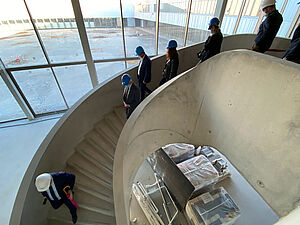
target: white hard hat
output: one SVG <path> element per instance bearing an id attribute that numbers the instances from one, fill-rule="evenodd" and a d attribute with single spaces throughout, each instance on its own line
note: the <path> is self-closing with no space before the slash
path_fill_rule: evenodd
<path id="1" fill-rule="evenodd" d="M 261 3 L 260 7 L 261 9 L 262 10 L 267 7 L 270 6 L 275 5 L 276 4 L 276 0 L 262 0 Z"/>
<path id="2" fill-rule="evenodd" d="M 43 192 L 48 190 L 50 186 L 51 178 L 52 178 L 50 174 L 48 173 L 44 173 L 42 174 L 41 174 L 36 178 L 35 183 L 36 187 L 39 192 Z"/>

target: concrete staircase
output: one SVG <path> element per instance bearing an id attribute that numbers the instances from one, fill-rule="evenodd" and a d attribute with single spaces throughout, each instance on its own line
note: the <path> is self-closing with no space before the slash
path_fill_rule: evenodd
<path id="1" fill-rule="evenodd" d="M 93 130 L 92 130 L 86 134 L 84 140 L 77 145 L 75 153 L 68 159 L 67 164 L 66 171 L 76 175 L 75 192 L 75 199 L 79 206 L 80 207 L 77 212 L 78 216 L 78 225 L 105 225 L 116 224 L 114 212 L 113 191 L 113 164 L 115 148 L 120 134 L 126 121 L 125 111 L 123 107 L 118 107 L 108 114 L 102 120 L 95 124 Z M 48 225 L 63 225 L 72 224 L 71 217 L 67 207 L 63 206 L 59 209 L 55 210 L 51 208 L 48 215 Z"/>

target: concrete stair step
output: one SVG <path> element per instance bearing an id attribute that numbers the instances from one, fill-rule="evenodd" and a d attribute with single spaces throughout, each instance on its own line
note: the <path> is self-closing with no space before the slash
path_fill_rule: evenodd
<path id="1" fill-rule="evenodd" d="M 90 157 L 96 160 L 108 170 L 109 170 L 111 174 L 113 170 L 113 161 L 110 161 L 111 158 L 109 158 L 105 155 L 107 154 L 103 154 L 103 151 L 100 151 L 93 146 L 88 143 L 87 141 L 83 141 L 81 144 L 76 147 L 77 152 L 86 156 L 86 157 Z"/>
<path id="2" fill-rule="evenodd" d="M 112 203 L 107 203 L 109 202 L 102 200 L 104 199 L 97 197 L 100 195 L 98 194 L 91 194 L 85 190 L 83 192 L 78 185 L 75 189 L 75 198 L 76 202 L 80 205 L 88 205 L 92 207 L 96 207 L 100 206 L 103 210 L 108 210 L 114 212 L 114 208 Z"/>
<path id="3" fill-rule="evenodd" d="M 109 142 L 113 145 L 116 146 L 120 133 L 110 124 L 105 120 L 101 120 L 101 121 L 96 124 L 95 123 L 94 129 L 100 134 Z"/>
<path id="4" fill-rule="evenodd" d="M 112 174 L 108 174 L 107 172 L 103 170 L 101 165 L 98 163 L 87 159 L 77 152 L 75 152 L 69 159 L 67 163 L 70 165 L 72 165 L 75 167 L 79 167 L 86 170 L 91 173 L 97 176 L 98 177 L 100 177 L 111 184 L 112 184 Z"/>
<path id="5" fill-rule="evenodd" d="M 99 161 L 92 156 L 89 155 L 84 152 L 80 151 L 77 151 L 77 155 L 78 154 L 83 158 L 88 161 L 99 169 L 104 173 L 108 175 L 112 179 L 113 174 L 111 170 L 104 165 Z"/>
<path id="6" fill-rule="evenodd" d="M 104 179 L 95 174 L 76 164 L 74 165 L 67 162 L 67 166 L 72 169 L 76 171 L 77 171 L 76 174 L 79 173 L 86 176 L 100 184 L 102 186 L 112 191 L 112 183 L 107 181 Z"/>
<path id="7" fill-rule="evenodd" d="M 101 154 L 105 155 L 107 159 L 108 159 L 111 164 L 113 164 L 114 158 L 114 151 L 112 146 L 105 143 L 102 138 L 99 134 L 95 134 L 95 131 L 92 131 L 86 136 L 85 140 L 94 148 L 98 150 Z"/>
<path id="8" fill-rule="evenodd" d="M 115 113 L 125 126 L 126 121 L 127 121 L 125 108 L 122 106 L 114 108 L 114 111 Z"/>
<path id="9" fill-rule="evenodd" d="M 79 205 L 79 209 L 77 210 L 78 222 L 76 223 L 80 223 L 84 224 L 84 221 L 91 223 L 95 222 L 105 224 L 115 224 L 115 221 L 114 212 L 100 208 L 101 207 L 94 207 L 87 205 L 81 204 L 77 204 Z M 52 208 L 49 209 L 49 214 L 48 218 L 56 218 L 57 220 L 64 221 L 68 221 L 72 222 L 72 218 L 70 213 L 68 209 L 65 205 L 62 205 L 59 209 L 55 210 Z"/>
<path id="10" fill-rule="evenodd" d="M 74 223 L 70 220 L 67 220 L 55 217 L 50 217 L 52 218 L 48 218 L 48 225 L 69 225 Z M 76 225 L 110 225 L 114 223 L 103 223 L 88 221 L 84 221 L 80 222 L 77 222 Z"/>
<path id="11" fill-rule="evenodd" d="M 110 113 L 106 116 L 105 117 L 106 122 L 112 126 L 110 127 L 112 127 L 118 132 L 119 136 L 124 126 L 124 123 L 123 123 L 115 112 L 111 112 L 113 113 Z"/>
<path id="12" fill-rule="evenodd" d="M 111 206 L 112 206 L 113 209 L 114 200 L 113 202 L 113 196 L 107 197 L 109 196 L 105 195 L 104 194 L 97 191 L 95 191 L 86 186 L 82 185 L 76 185 L 76 189 L 82 192 L 94 197 L 95 198 L 100 199 L 100 200 L 105 202 Z"/>
<path id="13" fill-rule="evenodd" d="M 110 157 L 112 161 L 114 157 L 115 145 L 114 145 L 106 140 L 100 133 L 95 130 L 91 130 L 86 136 L 86 138 L 89 142 L 89 143 L 93 144 L 93 146 L 97 147 L 100 151 L 104 151 L 109 157 L 110 155 Z"/>
<path id="14" fill-rule="evenodd" d="M 76 175 L 75 187 L 79 186 L 83 187 L 87 187 L 89 190 L 100 193 L 102 195 L 113 202 L 113 194 L 112 190 L 105 187 L 101 184 L 100 184 L 95 180 L 94 180 L 88 176 L 79 172 L 75 169 L 68 167 L 67 167 L 66 171 L 70 172 Z"/>

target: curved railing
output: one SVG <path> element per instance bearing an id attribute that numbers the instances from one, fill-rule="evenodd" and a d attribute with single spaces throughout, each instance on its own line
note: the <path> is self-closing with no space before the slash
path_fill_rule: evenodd
<path id="1" fill-rule="evenodd" d="M 158 89 L 150 96 L 142 102 L 124 126 L 117 145 L 114 162 L 114 193 L 116 218 L 118 224 L 129 224 L 129 202 L 133 180 L 138 169 L 147 156 L 166 144 L 182 142 L 198 145 L 208 145 L 217 147 L 238 170 L 251 185 L 265 200 L 279 216 L 283 216 L 299 205 L 300 168 L 299 163 L 300 117 L 299 113 L 300 107 L 300 65 L 250 51 L 244 50 L 237 50 L 222 53 L 198 66 L 178 76 Z"/>
<path id="2" fill-rule="evenodd" d="M 46 220 L 48 208 L 40 206 L 40 196 L 38 195 L 34 186 L 34 179 L 39 173 L 47 171 L 56 171 L 64 169 L 67 159 L 75 152 L 74 148 L 83 138 L 86 133 L 90 130 L 96 122 L 102 119 L 104 115 L 111 111 L 117 106 L 123 104 L 121 99 L 123 91 L 120 81 L 121 72 L 113 77 L 99 85 L 83 97 L 67 111 L 64 115 L 51 130 L 37 151 L 30 164 L 24 176 L 18 192 L 12 212 L 10 220 L 10 225 L 23 224 L 46 224 Z M 179 50 L 180 58 L 179 74 L 190 69 L 195 66 L 197 62 L 196 53 L 200 51 L 203 47 L 203 43 L 183 48 Z M 223 43 L 223 50 L 242 48 L 249 48 L 253 42 L 255 35 L 236 35 L 225 37 Z M 159 56 L 152 59 L 152 81 L 149 87 L 153 89 L 158 86 L 165 60 L 165 56 Z M 286 49 L 289 44 L 289 40 L 279 38 L 274 41 L 273 48 L 280 48 Z M 127 71 L 135 80 L 137 73 L 137 67 L 133 67 Z M 138 112 L 145 105 L 144 101 L 137 110 Z M 162 89 L 167 86 L 162 86 L 158 91 Z M 152 96 L 156 96 L 155 92 Z"/>

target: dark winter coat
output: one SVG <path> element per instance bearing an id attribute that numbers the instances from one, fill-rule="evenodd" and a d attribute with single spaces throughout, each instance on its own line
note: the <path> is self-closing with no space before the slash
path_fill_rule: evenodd
<path id="1" fill-rule="evenodd" d="M 142 63 L 142 64 L 139 71 L 138 78 L 138 79 L 140 83 L 144 81 L 147 83 L 149 83 L 151 80 L 151 60 L 146 54 L 143 59 L 140 63 Z"/>
<path id="2" fill-rule="evenodd" d="M 255 39 L 255 45 L 259 47 L 258 51 L 262 53 L 263 53 L 268 50 L 271 46 L 274 39 L 283 21 L 282 15 L 277 11 L 279 10 L 275 10 L 267 15 L 266 19 L 262 22 L 259 28 L 259 31 Z"/>
<path id="3" fill-rule="evenodd" d="M 124 90 L 123 97 L 123 101 L 127 104 L 131 106 L 127 108 L 126 109 L 126 113 L 127 119 L 129 118 L 132 113 L 133 112 L 140 102 L 140 91 L 138 87 L 133 83 L 132 83 L 130 87 L 125 87 Z"/>
<path id="4" fill-rule="evenodd" d="M 300 25 L 298 25 L 298 26 L 294 33 L 293 37 L 291 41 L 291 44 L 289 48 L 284 55 L 283 58 L 285 58 L 290 61 L 297 62 L 295 63 L 300 63 Z"/>
<path id="5" fill-rule="evenodd" d="M 171 79 L 175 77 L 177 74 L 178 69 L 179 65 L 179 61 L 178 57 L 172 59 L 167 61 L 163 70 L 162 75 L 162 79 L 160 83 L 160 85 L 161 85 Z"/>
<path id="6" fill-rule="evenodd" d="M 205 43 L 203 51 L 199 53 L 198 54 L 199 57 L 201 62 L 205 61 L 206 60 L 219 53 L 220 53 L 222 43 L 223 39 L 223 36 L 221 32 L 217 32 L 208 38 Z"/>
<path id="7" fill-rule="evenodd" d="M 50 175 L 51 175 L 58 194 L 59 195 L 61 199 L 58 199 L 54 192 L 54 191 L 51 185 L 50 184 L 49 190 L 53 199 L 53 201 L 50 197 L 47 192 L 48 191 L 42 192 L 43 197 L 47 197 L 54 209 L 56 209 L 60 206 L 61 206 L 63 202 L 68 201 L 67 196 L 68 191 L 73 189 L 75 182 L 75 175 L 73 174 L 68 173 L 64 172 L 58 172 L 56 173 L 50 173 Z"/>

